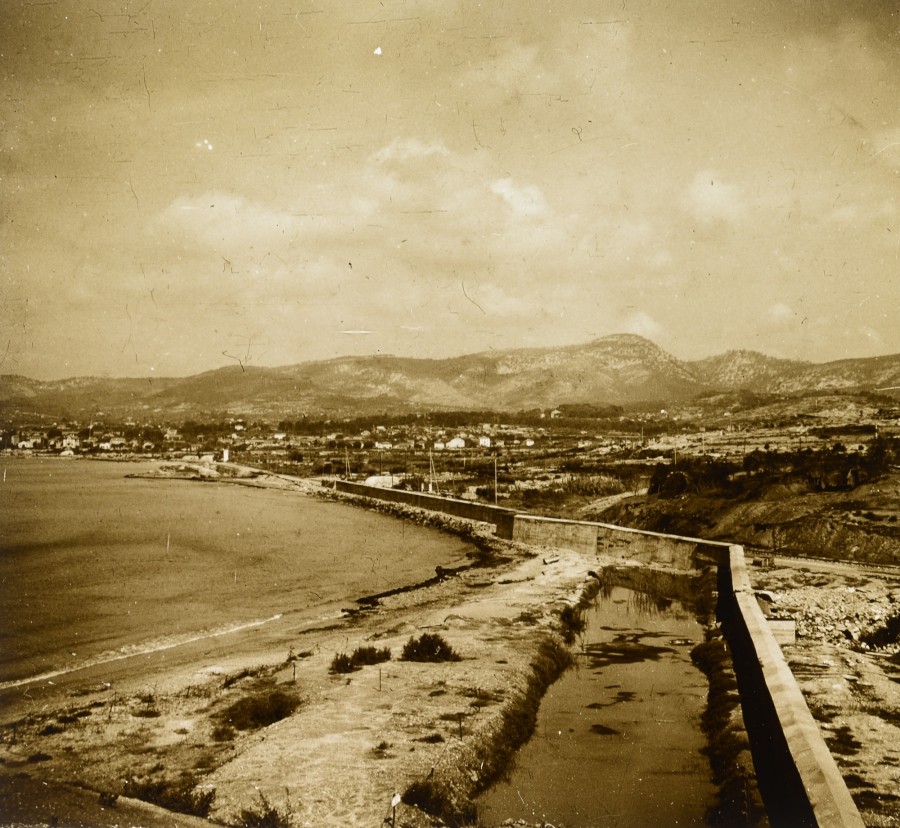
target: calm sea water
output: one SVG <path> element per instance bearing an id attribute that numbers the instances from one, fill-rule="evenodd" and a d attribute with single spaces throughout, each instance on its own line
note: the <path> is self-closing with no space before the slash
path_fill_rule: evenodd
<path id="1" fill-rule="evenodd" d="M 290 492 L 193 481 L 129 479 L 125 475 L 146 470 L 146 464 L 31 458 L 0 458 L 0 688 L 30 677 L 70 670 L 130 652 L 140 652 L 195 637 L 292 614 L 314 620 L 337 612 L 335 603 L 430 577 L 436 565 L 459 565 L 470 547 L 449 535 L 344 505 L 320 501 Z"/>

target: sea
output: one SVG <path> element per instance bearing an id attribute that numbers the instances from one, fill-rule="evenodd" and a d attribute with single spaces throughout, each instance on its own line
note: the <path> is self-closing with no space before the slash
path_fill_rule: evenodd
<path id="1" fill-rule="evenodd" d="M 293 617 L 298 624 L 324 622 L 356 598 L 431 578 L 437 566 L 458 566 L 472 547 L 445 533 L 336 502 L 324 501 L 296 492 L 216 482 L 128 477 L 156 466 L 150 463 L 0 456 L 0 690 L 69 673 L 90 666 Z"/>

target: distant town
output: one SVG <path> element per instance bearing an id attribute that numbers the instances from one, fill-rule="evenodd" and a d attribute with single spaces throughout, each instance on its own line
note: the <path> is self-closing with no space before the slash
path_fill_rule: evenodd
<path id="1" fill-rule="evenodd" d="M 438 489 L 464 497 L 507 497 L 512 486 L 539 488 L 567 475 L 596 478 L 589 494 L 610 494 L 648 489 L 656 464 L 703 463 L 705 471 L 694 476 L 733 476 L 781 457 L 782 465 L 794 454 L 793 466 L 812 467 L 820 488 L 840 488 L 866 478 L 865 461 L 877 440 L 894 440 L 900 432 L 900 406 L 882 398 L 849 395 L 773 401 L 734 395 L 725 400 L 699 401 L 670 408 L 653 405 L 621 407 L 577 404 L 518 412 L 444 411 L 331 420 L 307 416 L 270 422 L 231 417 L 167 424 L 128 419 L 114 423 L 100 414 L 89 422 L 9 423 L 0 424 L 0 453 L 104 459 L 154 459 L 199 463 L 236 463 L 296 476 L 340 476 L 366 480 L 373 485 Z"/>

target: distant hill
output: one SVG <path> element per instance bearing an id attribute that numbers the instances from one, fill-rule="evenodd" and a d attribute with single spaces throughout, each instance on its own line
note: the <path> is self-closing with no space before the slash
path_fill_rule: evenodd
<path id="1" fill-rule="evenodd" d="M 680 361 L 643 337 L 619 334 L 576 346 L 495 351 L 437 360 L 380 356 L 347 357 L 274 368 L 232 366 L 184 378 L 113 379 L 81 378 L 44 382 L 17 376 L 0 376 L 0 405 L 5 413 L 32 413 L 55 417 L 124 416 L 186 419 L 211 414 L 251 416 L 349 415 L 429 409 L 478 409 L 519 410 L 579 403 L 604 405 L 654 401 L 681 402 L 709 392 L 747 390 L 759 393 L 799 394 L 829 391 L 853 392 L 900 386 L 900 355 L 844 360 L 819 364 L 773 358 L 757 352 L 736 350 L 698 361 Z"/>

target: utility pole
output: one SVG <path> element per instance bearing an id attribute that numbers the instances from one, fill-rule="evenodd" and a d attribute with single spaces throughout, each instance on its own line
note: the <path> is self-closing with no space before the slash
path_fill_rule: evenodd
<path id="1" fill-rule="evenodd" d="M 494 459 L 494 504 L 497 505 L 498 499 L 498 493 L 497 489 L 498 485 L 497 456 L 495 454 Z"/>

